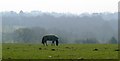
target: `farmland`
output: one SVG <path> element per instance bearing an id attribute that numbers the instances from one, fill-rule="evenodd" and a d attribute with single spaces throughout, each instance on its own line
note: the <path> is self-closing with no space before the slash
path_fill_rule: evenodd
<path id="1" fill-rule="evenodd" d="M 2 47 L 2 58 L 5 59 L 118 59 L 118 45 L 116 44 L 60 44 L 59 46 L 55 46 L 47 45 L 49 46 L 44 46 L 41 44 L 17 44 L 5 43 L 7 44 L 3 44 Z"/>

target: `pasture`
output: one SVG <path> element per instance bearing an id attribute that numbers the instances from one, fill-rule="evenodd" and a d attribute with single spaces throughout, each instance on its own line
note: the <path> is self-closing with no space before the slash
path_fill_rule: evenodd
<path id="1" fill-rule="evenodd" d="M 47 45 L 49 46 L 44 46 L 41 44 L 11 44 L 5 43 L 7 44 L 3 44 L 2 47 L 2 58 L 5 59 L 118 59 L 118 45 L 116 44 L 60 44 L 59 46 L 55 46 Z"/>
<path id="2" fill-rule="evenodd" d="M 2 44 L 0 42 L 0 61 L 2 58 Z"/>

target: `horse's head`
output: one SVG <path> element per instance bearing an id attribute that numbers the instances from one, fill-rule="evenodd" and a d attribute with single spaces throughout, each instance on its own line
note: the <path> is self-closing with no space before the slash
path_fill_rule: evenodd
<path id="1" fill-rule="evenodd" d="M 42 44 L 46 43 L 45 42 L 44 38 L 43 40 L 42 38 Z"/>
<path id="2" fill-rule="evenodd" d="M 44 44 L 44 41 L 42 41 L 42 44 Z"/>

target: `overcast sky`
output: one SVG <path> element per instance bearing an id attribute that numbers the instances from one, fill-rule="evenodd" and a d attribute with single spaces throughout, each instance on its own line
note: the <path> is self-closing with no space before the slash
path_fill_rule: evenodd
<path id="1" fill-rule="evenodd" d="M 29 12 L 34 10 L 38 11 L 49 12 L 56 12 L 61 13 L 59 12 L 66 13 L 72 13 L 76 14 L 86 12 L 90 13 L 97 12 L 97 13 L 102 12 L 117 12 L 118 10 L 118 1 L 120 0 L 0 0 L 0 11 L 14 11 L 19 12 L 21 10 Z"/>

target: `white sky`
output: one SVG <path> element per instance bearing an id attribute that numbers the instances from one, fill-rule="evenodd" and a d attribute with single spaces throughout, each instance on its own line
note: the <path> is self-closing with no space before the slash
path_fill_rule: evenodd
<path id="1" fill-rule="evenodd" d="M 118 10 L 118 1 L 120 0 L 0 0 L 0 11 L 14 11 L 19 12 L 21 10 L 29 12 L 35 10 L 46 12 L 56 12 L 60 13 L 58 12 L 66 13 L 66 12 L 78 14 L 78 13 L 89 12 L 87 13 L 99 12 L 97 13 L 102 12 L 117 12 Z"/>

